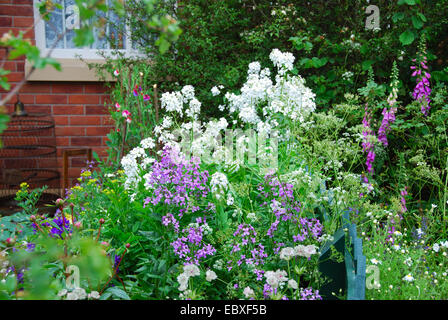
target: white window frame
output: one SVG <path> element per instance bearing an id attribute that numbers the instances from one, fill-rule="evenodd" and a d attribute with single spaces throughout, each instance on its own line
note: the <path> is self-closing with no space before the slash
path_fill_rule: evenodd
<path id="1" fill-rule="evenodd" d="M 143 57 L 142 53 L 134 49 L 133 50 L 130 34 L 129 26 L 126 26 L 126 49 L 94 49 L 86 47 L 82 48 L 67 49 L 63 48 L 54 48 L 51 52 L 50 57 L 57 59 L 76 59 L 81 58 L 87 60 L 104 60 L 104 56 L 109 57 L 113 57 L 115 52 L 123 53 L 125 57 L 129 58 L 134 57 Z M 35 28 L 35 36 L 36 46 L 40 51 L 42 56 L 47 56 L 51 49 L 46 47 L 45 20 L 41 18 L 39 11 L 36 5 L 39 1 L 37 0 L 33 0 Z M 99 54 L 103 52 L 103 55 Z"/>

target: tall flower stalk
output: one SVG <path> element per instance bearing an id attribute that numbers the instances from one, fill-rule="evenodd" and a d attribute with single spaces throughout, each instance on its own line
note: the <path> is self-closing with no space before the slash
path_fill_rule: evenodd
<path id="1" fill-rule="evenodd" d="M 411 60 L 417 65 L 411 66 L 411 70 L 414 70 L 411 77 L 416 77 L 417 84 L 414 90 L 412 95 L 414 99 L 418 101 L 421 105 L 421 112 L 427 117 L 429 113 L 431 99 L 429 98 L 431 93 L 430 83 L 429 80 L 431 76 L 428 70 L 427 62 L 426 49 L 426 42 L 423 36 L 419 45 L 419 51 L 416 59 Z"/>

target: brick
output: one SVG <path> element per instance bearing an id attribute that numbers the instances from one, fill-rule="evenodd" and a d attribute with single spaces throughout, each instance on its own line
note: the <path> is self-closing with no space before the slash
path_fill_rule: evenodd
<path id="1" fill-rule="evenodd" d="M 59 154 L 61 149 L 59 148 L 62 146 L 69 146 L 70 144 L 70 138 L 66 137 L 56 137 L 56 144 L 58 148 L 58 156 Z M 62 155 L 62 152 L 61 153 Z"/>
<path id="2" fill-rule="evenodd" d="M 13 3 L 18 4 L 27 4 L 31 5 L 33 4 L 33 0 L 13 0 Z"/>
<path id="3" fill-rule="evenodd" d="M 99 96 L 95 95 L 73 95 L 69 96 L 69 103 L 72 104 L 98 104 L 99 102 Z"/>
<path id="4" fill-rule="evenodd" d="M 53 118 L 56 125 L 68 125 L 69 123 L 69 116 L 54 116 Z"/>
<path id="5" fill-rule="evenodd" d="M 76 105 L 62 105 L 60 106 L 53 106 L 52 110 L 52 114 L 55 115 L 80 115 L 84 114 L 84 106 Z"/>
<path id="6" fill-rule="evenodd" d="M 25 108 L 27 112 L 32 113 L 44 113 L 48 115 L 51 115 L 51 106 L 45 105 L 25 105 Z"/>
<path id="7" fill-rule="evenodd" d="M 71 137 L 71 146 L 101 146 L 102 140 L 102 138 L 100 137 Z"/>
<path id="8" fill-rule="evenodd" d="M 16 62 L 12 61 L 6 61 L 3 65 L 3 69 L 12 71 L 16 71 Z"/>
<path id="9" fill-rule="evenodd" d="M 12 25 L 12 18 L 10 17 L 6 17 L 2 16 L 4 17 L 0 17 L 0 27 L 8 27 Z"/>
<path id="10" fill-rule="evenodd" d="M 33 16 L 33 9 L 32 5 L 19 5 L 13 4 L 15 5 L 6 5 L 0 6 L 0 15 L 13 16 Z"/>
<path id="11" fill-rule="evenodd" d="M 19 92 L 28 93 L 50 93 L 51 89 L 51 86 L 47 84 L 37 83 L 33 83 L 29 82 L 27 83 L 21 87 Z"/>
<path id="12" fill-rule="evenodd" d="M 101 116 L 71 116 L 70 119 L 70 125 L 101 125 Z"/>
<path id="13" fill-rule="evenodd" d="M 22 80 L 24 76 L 25 75 L 21 72 L 12 72 L 7 75 L 6 76 L 9 82 L 18 82 Z"/>
<path id="14" fill-rule="evenodd" d="M 97 153 L 100 158 L 102 158 L 107 157 L 108 153 L 107 155 L 107 149 L 109 148 L 105 147 L 95 147 L 91 150 L 96 153 Z"/>
<path id="15" fill-rule="evenodd" d="M 34 95 L 24 94 L 20 94 L 19 96 L 19 100 L 23 103 L 25 104 L 25 108 L 26 106 L 26 104 L 34 104 L 35 102 L 34 97 L 35 97 Z M 15 104 L 17 101 L 17 95 L 14 95 L 7 103 L 11 104 Z M 7 96 L 4 93 L 3 98 Z"/>
<path id="16" fill-rule="evenodd" d="M 23 61 L 17 61 L 16 64 L 16 71 L 18 72 L 20 72 L 24 73 L 25 71 L 25 62 Z"/>
<path id="17" fill-rule="evenodd" d="M 61 104 L 66 104 L 67 102 L 67 96 L 65 95 L 37 95 L 36 98 L 36 103 Z"/>
<path id="18" fill-rule="evenodd" d="M 55 129 L 56 136 L 84 136 L 85 134 L 85 129 L 84 127 L 80 127 L 62 126 L 57 126 Z"/>
<path id="19" fill-rule="evenodd" d="M 34 18 L 32 17 L 14 17 L 13 26 L 16 27 L 29 27 L 33 26 L 34 22 Z"/>
<path id="20" fill-rule="evenodd" d="M 100 84 L 86 84 L 85 87 L 85 93 L 100 93 L 102 94 L 107 92 L 108 90 L 108 88 L 104 86 L 106 85 Z"/>
<path id="21" fill-rule="evenodd" d="M 104 115 L 109 114 L 108 107 L 104 106 L 86 106 L 86 114 L 89 115 L 96 115 L 94 114 L 100 115 Z"/>
<path id="22" fill-rule="evenodd" d="M 102 101 L 100 102 L 103 106 L 105 104 L 108 105 L 112 105 L 112 103 L 110 99 L 109 95 L 102 95 L 100 100 Z"/>
<path id="23" fill-rule="evenodd" d="M 52 92 L 55 93 L 64 93 L 68 94 L 77 93 L 84 93 L 84 85 L 82 84 L 52 84 Z"/>
<path id="24" fill-rule="evenodd" d="M 110 127 L 86 127 L 86 135 L 89 136 L 105 136 L 114 128 Z"/>
<path id="25" fill-rule="evenodd" d="M 18 36 L 22 30 L 23 33 L 23 39 L 34 39 L 34 30 L 31 28 L 23 29 L 25 28 L 11 27 L 0 27 L 0 34 L 3 35 L 4 33 L 8 33 L 11 32 L 14 36 Z M 20 56 L 23 57 L 25 56 Z M 0 8 L 1 10 L 1 6 Z"/>

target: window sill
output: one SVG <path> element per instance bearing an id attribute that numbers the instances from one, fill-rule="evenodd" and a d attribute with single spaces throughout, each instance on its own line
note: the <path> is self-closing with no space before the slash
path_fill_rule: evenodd
<path id="1" fill-rule="evenodd" d="M 85 62 L 78 59 L 55 59 L 61 64 L 61 71 L 56 70 L 53 66 L 48 66 L 43 69 L 37 69 L 29 76 L 28 81 L 48 81 L 81 82 L 96 82 L 103 81 L 105 80 L 100 80 L 95 70 L 89 68 L 86 63 L 105 63 L 105 60 L 96 60 L 90 59 Z M 31 70 L 32 66 L 28 60 L 25 63 L 25 77 L 27 77 Z M 107 75 L 105 82 L 110 82 L 117 81 L 111 75 Z"/>

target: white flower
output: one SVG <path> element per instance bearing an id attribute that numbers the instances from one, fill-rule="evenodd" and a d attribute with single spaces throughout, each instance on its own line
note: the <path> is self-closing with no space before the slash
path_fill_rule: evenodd
<path id="1" fill-rule="evenodd" d="M 249 298 L 254 296 L 255 294 L 253 289 L 251 289 L 248 285 L 245 289 L 244 287 L 243 293 L 245 297 L 245 298 Z"/>
<path id="2" fill-rule="evenodd" d="M 183 101 L 186 103 L 192 99 L 193 99 L 195 95 L 194 88 L 194 87 L 190 85 L 187 85 L 182 88 L 181 92 L 183 96 Z"/>
<path id="3" fill-rule="evenodd" d="M 176 112 L 180 114 L 182 117 L 183 111 L 183 98 L 181 93 L 179 92 L 166 92 L 168 93 L 163 93 L 160 100 L 161 100 L 161 107 L 165 109 L 170 112 Z"/>
<path id="4" fill-rule="evenodd" d="M 186 273 L 181 273 L 177 278 L 177 280 L 179 284 L 179 291 L 185 291 L 187 289 L 189 277 Z"/>
<path id="5" fill-rule="evenodd" d="M 220 91 L 218 87 L 214 86 L 211 90 L 213 96 L 216 96 L 220 94 Z"/>
<path id="6" fill-rule="evenodd" d="M 255 213 L 253 212 L 251 212 L 247 214 L 247 218 L 252 221 L 256 221 L 257 219 L 257 217 Z"/>
<path id="7" fill-rule="evenodd" d="M 433 251 L 437 253 L 439 251 L 440 247 L 438 243 L 435 243 L 433 246 Z"/>
<path id="8" fill-rule="evenodd" d="M 409 282 L 411 282 L 415 280 L 413 276 L 411 274 L 407 274 L 404 278 L 403 276 L 403 280 Z"/>
<path id="9" fill-rule="evenodd" d="M 91 299 L 100 299 L 100 295 L 97 291 L 93 291 L 87 296 Z"/>
<path id="10" fill-rule="evenodd" d="M 305 257 L 309 258 L 311 255 L 316 254 L 317 254 L 317 247 L 314 245 L 309 245 L 305 247 Z"/>
<path id="11" fill-rule="evenodd" d="M 207 270 L 206 273 L 206 280 L 210 282 L 218 278 L 217 277 L 217 276 L 215 272 L 211 270 Z"/>
<path id="12" fill-rule="evenodd" d="M 291 288 L 295 290 L 298 289 L 298 285 L 296 281 L 292 279 L 291 278 L 288 282 L 288 288 Z"/>
<path id="13" fill-rule="evenodd" d="M 268 284 L 273 288 L 277 288 L 279 284 L 278 280 L 275 276 L 274 274 L 267 274 L 266 272 L 265 277 L 266 275 L 266 280 L 267 284 Z"/>
<path id="14" fill-rule="evenodd" d="M 287 272 L 283 270 L 278 270 L 274 272 L 272 271 L 267 271 L 264 276 L 266 277 L 266 281 L 271 287 L 276 288 L 282 283 L 287 281 L 288 280 L 287 276 Z"/>
<path id="15" fill-rule="evenodd" d="M 215 172 L 212 176 L 210 181 L 212 194 L 213 193 L 221 193 L 226 190 L 227 190 L 228 186 L 228 180 L 226 175 L 220 172 Z"/>
<path id="16" fill-rule="evenodd" d="M 226 202 L 228 206 L 229 206 L 233 205 L 234 201 L 234 199 L 232 195 L 230 194 L 228 194 L 227 201 L 228 202 Z"/>
<path id="17" fill-rule="evenodd" d="M 248 73 L 249 75 L 253 74 L 257 74 L 259 73 L 261 69 L 261 67 L 260 63 L 257 61 L 250 63 L 248 67 Z"/>
<path id="18" fill-rule="evenodd" d="M 372 260 L 371 258 L 371 263 L 375 264 L 373 265 L 381 264 L 383 263 L 375 258 L 373 258 Z"/>
<path id="19" fill-rule="evenodd" d="M 197 276 L 200 275 L 200 271 L 197 265 L 191 264 L 189 265 L 185 265 L 183 269 L 185 274 L 189 277 Z"/>
<path id="20" fill-rule="evenodd" d="M 294 248 L 288 247 L 284 247 L 286 248 L 282 248 L 280 252 L 280 259 L 288 261 L 289 260 L 296 255 Z"/>
<path id="21" fill-rule="evenodd" d="M 74 292 L 78 297 L 79 300 L 83 300 L 87 298 L 87 294 L 85 290 L 82 288 L 77 288 L 73 290 L 73 294 Z"/>
<path id="22" fill-rule="evenodd" d="M 144 139 L 140 142 L 140 144 L 143 149 L 153 149 L 155 147 L 155 143 L 153 138 L 149 137 Z"/>
<path id="23" fill-rule="evenodd" d="M 293 65 L 295 58 L 291 53 L 287 52 L 283 53 L 278 49 L 273 49 L 269 56 L 274 65 L 279 69 L 279 74 L 284 74 L 285 72 L 293 69 Z"/>
<path id="24" fill-rule="evenodd" d="M 61 297 L 67 294 L 68 291 L 65 289 L 63 289 L 59 291 L 57 295 Z"/>
<path id="25" fill-rule="evenodd" d="M 69 292 L 68 294 L 67 292 L 66 300 L 79 300 L 79 299 L 78 295 L 73 292 Z"/>
<path id="26" fill-rule="evenodd" d="M 308 258 L 312 255 L 317 253 L 317 247 L 314 245 L 310 245 L 306 246 L 302 245 L 297 245 L 294 249 L 297 256 L 300 256 Z"/>

